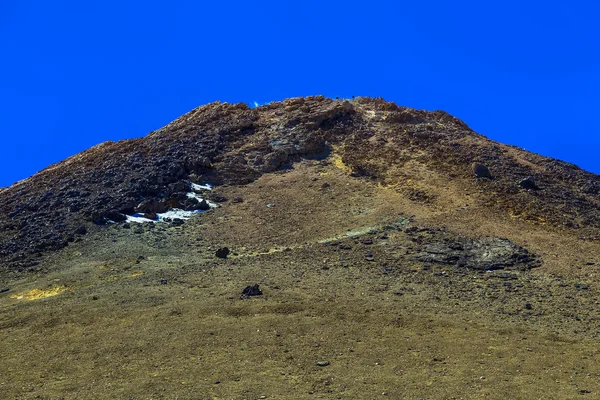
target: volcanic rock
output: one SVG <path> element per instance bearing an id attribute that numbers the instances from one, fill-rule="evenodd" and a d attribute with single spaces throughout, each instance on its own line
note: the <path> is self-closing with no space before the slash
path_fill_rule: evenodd
<path id="1" fill-rule="evenodd" d="M 215 256 L 219 258 L 227 258 L 230 252 L 229 248 L 225 247 L 221 247 L 223 248 L 219 248 L 215 253 Z"/>
<path id="2" fill-rule="evenodd" d="M 524 189 L 529 190 L 535 190 L 539 189 L 536 184 L 533 177 L 532 176 L 528 176 L 528 177 L 523 179 L 519 182 L 519 186 Z"/>
<path id="3" fill-rule="evenodd" d="M 250 296 L 257 296 L 262 295 L 262 291 L 259 288 L 259 284 L 256 284 L 245 287 L 242 292 L 242 298 L 246 298 Z"/>
<path id="4" fill-rule="evenodd" d="M 488 167 L 483 164 L 478 163 L 474 163 L 472 164 L 472 168 L 474 175 L 478 178 L 487 178 L 491 179 L 492 175 Z"/>

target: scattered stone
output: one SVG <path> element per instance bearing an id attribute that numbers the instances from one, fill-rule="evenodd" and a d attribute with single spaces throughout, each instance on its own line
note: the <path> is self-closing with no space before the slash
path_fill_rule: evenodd
<path id="1" fill-rule="evenodd" d="M 445 264 L 485 271 L 501 270 L 507 268 L 515 268 L 525 270 L 539 266 L 541 262 L 537 257 L 526 249 L 516 245 L 504 238 L 485 237 L 478 239 L 473 239 L 465 237 L 458 237 L 450 238 L 441 236 L 430 238 L 428 243 L 418 250 L 414 257 L 417 261 L 430 264 Z"/>
<path id="2" fill-rule="evenodd" d="M 367 252 L 365 254 L 365 260 L 368 261 L 374 261 L 375 259 L 372 254 L 373 253 Z"/>
<path id="3" fill-rule="evenodd" d="M 528 176 L 528 177 L 523 179 L 519 182 L 519 186 L 524 189 L 529 190 L 538 190 L 539 188 L 536 184 L 532 176 Z"/>
<path id="4" fill-rule="evenodd" d="M 474 175 L 478 178 L 487 178 L 491 179 L 492 175 L 490 171 L 487 166 L 484 165 L 479 163 L 474 163 L 472 164 L 472 168 Z"/>
<path id="5" fill-rule="evenodd" d="M 225 259 L 229 255 L 230 251 L 227 247 L 222 247 L 224 248 L 219 248 L 215 253 L 215 255 L 216 257 Z"/>
<path id="6" fill-rule="evenodd" d="M 317 360 L 316 365 L 320 367 L 324 367 L 329 365 L 331 364 L 327 361 L 318 361 Z"/>
<path id="7" fill-rule="evenodd" d="M 0 288 L 0 293 L 4 293 L 10 291 L 10 288 L 6 287 L 1 289 Z"/>
<path id="8" fill-rule="evenodd" d="M 271 203 L 269 204 L 267 204 L 268 209 L 269 208 L 271 208 L 275 207 L 275 204 Z"/>
<path id="9" fill-rule="evenodd" d="M 124 223 L 122 226 L 123 229 L 130 229 L 131 227 L 132 226 L 128 223 Z"/>
<path id="10" fill-rule="evenodd" d="M 83 235 L 87 234 L 87 229 L 85 225 L 83 225 L 76 229 L 74 233 L 79 235 Z"/>
<path id="11" fill-rule="evenodd" d="M 529 303 L 525 303 L 525 309 L 528 310 L 532 310 L 533 308 L 533 306 Z"/>
<path id="12" fill-rule="evenodd" d="M 373 240 L 369 239 L 364 239 L 366 240 L 362 240 L 361 243 L 366 245 L 370 245 L 373 244 Z"/>
<path id="13" fill-rule="evenodd" d="M 215 202 L 216 203 L 222 203 L 227 201 L 228 199 L 226 197 L 218 195 L 213 195 L 212 197 L 211 195 L 211 200 Z"/>
<path id="14" fill-rule="evenodd" d="M 237 197 L 233 199 L 232 202 L 235 203 L 241 203 L 245 201 L 240 197 Z"/>
<path id="15" fill-rule="evenodd" d="M 103 216 L 107 219 L 114 222 L 121 222 L 125 221 L 127 217 L 123 214 L 114 209 L 109 211 Z"/>
<path id="16" fill-rule="evenodd" d="M 579 284 L 575 284 L 575 288 L 579 290 L 589 290 L 589 285 L 585 284 L 577 283 Z"/>
<path id="17" fill-rule="evenodd" d="M 600 193 L 600 183 L 595 181 L 588 180 L 582 188 L 582 191 L 587 194 L 596 195 Z"/>
<path id="18" fill-rule="evenodd" d="M 172 222 L 172 225 L 175 226 L 180 226 L 184 224 L 186 222 L 182 219 L 178 218 L 174 218 Z"/>
<path id="19" fill-rule="evenodd" d="M 161 279 L 161 284 L 163 285 L 165 285 L 169 282 L 165 279 Z"/>
<path id="20" fill-rule="evenodd" d="M 262 295 L 262 291 L 259 289 L 259 285 L 258 284 L 254 284 L 246 287 L 243 289 L 241 297 L 243 299 L 247 298 L 251 296 L 258 296 Z"/>

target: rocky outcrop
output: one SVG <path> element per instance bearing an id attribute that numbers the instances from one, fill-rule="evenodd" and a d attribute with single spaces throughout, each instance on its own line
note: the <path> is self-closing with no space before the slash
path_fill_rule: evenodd
<path id="1" fill-rule="evenodd" d="M 438 240 L 423 246 L 422 250 L 413 257 L 417 260 L 426 263 L 443 264 L 472 269 L 486 271 L 505 269 L 528 269 L 539 266 L 539 260 L 527 250 L 514 244 L 507 239 L 497 238 L 488 238 L 476 239 L 457 237 L 452 237 L 445 240 Z"/>

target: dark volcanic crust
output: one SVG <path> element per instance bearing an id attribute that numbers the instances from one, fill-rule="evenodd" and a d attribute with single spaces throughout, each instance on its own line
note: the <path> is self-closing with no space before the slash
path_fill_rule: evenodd
<path id="1" fill-rule="evenodd" d="M 266 173 L 288 167 L 302 158 L 325 157 L 334 148 L 355 177 L 386 183 L 391 169 L 399 170 L 411 160 L 419 160 L 441 175 L 461 179 L 472 179 L 471 164 L 475 161 L 488 165 L 495 178 L 478 180 L 477 184 L 483 187 L 482 202 L 490 204 L 490 212 L 526 213 L 531 220 L 541 220 L 556 228 L 585 228 L 588 236 L 597 238 L 600 225 L 599 200 L 600 178 L 568 163 L 525 152 L 528 163 L 519 163 L 507 153 L 507 146 L 501 147 L 470 130 L 466 124 L 442 111 L 426 112 L 398 106 L 380 99 L 360 98 L 352 101 L 328 99 L 318 96 L 291 99 L 253 109 L 244 104 L 214 103 L 197 108 L 144 138 L 103 143 L 52 166 L 27 179 L 0 191 L 0 264 L 19 271 L 36 265 L 35 258 L 44 252 L 62 248 L 111 216 L 132 212 L 135 206 L 145 199 L 166 199 L 192 181 L 209 181 L 214 184 L 246 184 Z M 540 190 L 522 190 L 515 183 L 528 176 L 533 176 Z"/>

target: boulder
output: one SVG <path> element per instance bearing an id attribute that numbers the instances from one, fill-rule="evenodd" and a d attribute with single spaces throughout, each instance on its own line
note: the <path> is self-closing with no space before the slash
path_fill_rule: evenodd
<path id="1" fill-rule="evenodd" d="M 164 213 L 169 209 L 168 205 L 165 201 L 154 198 L 146 198 L 140 203 L 135 208 L 135 212 L 142 213 L 142 214 L 149 213 Z"/>
<path id="2" fill-rule="evenodd" d="M 246 298 L 252 296 L 258 296 L 262 295 L 262 291 L 260 289 L 258 284 L 254 284 L 246 287 L 243 289 L 241 297 Z"/>
<path id="3" fill-rule="evenodd" d="M 539 189 L 534 180 L 532 176 L 528 176 L 520 181 L 519 185 L 522 189 L 531 190 L 537 190 Z"/>
<path id="4" fill-rule="evenodd" d="M 230 250 L 226 247 L 222 247 L 224 248 L 220 248 L 216 251 L 215 256 L 219 258 L 227 258 L 227 257 L 230 252 Z"/>
<path id="5" fill-rule="evenodd" d="M 472 170 L 476 178 L 486 178 L 491 179 L 493 178 L 491 173 L 487 166 L 483 164 L 477 163 L 473 163 L 472 166 Z"/>
<path id="6" fill-rule="evenodd" d="M 115 222 L 122 222 L 126 220 L 127 219 L 126 215 L 123 214 L 113 209 L 104 214 L 104 217 L 109 220 Z"/>

